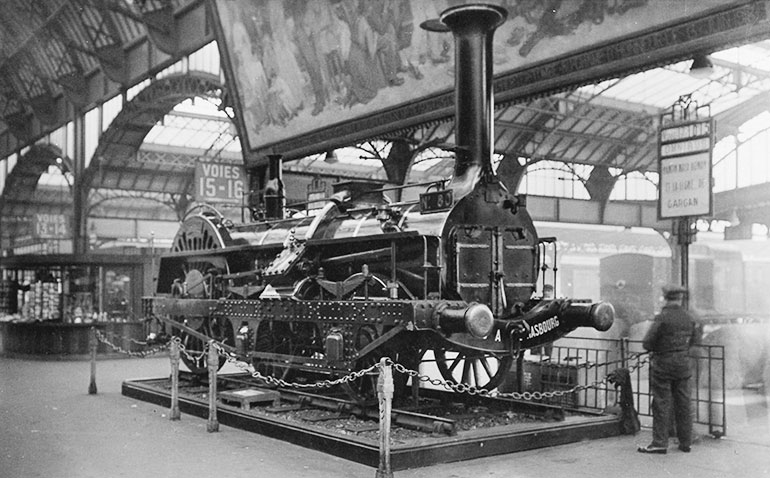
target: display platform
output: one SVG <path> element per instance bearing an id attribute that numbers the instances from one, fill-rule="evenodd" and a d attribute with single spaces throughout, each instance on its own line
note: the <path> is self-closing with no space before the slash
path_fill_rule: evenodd
<path id="1" fill-rule="evenodd" d="M 408 438 L 392 436 L 391 455 L 391 466 L 393 471 L 458 461 L 615 436 L 620 434 L 618 417 L 614 415 L 571 414 L 558 421 L 542 421 L 498 426 L 460 431 L 453 435 L 429 434 L 419 438 Z M 354 432 L 302 424 L 288 420 L 279 414 L 273 415 L 256 413 L 244 408 L 241 404 L 229 405 L 219 401 L 217 408 L 217 418 L 219 423 L 292 443 L 374 467 L 378 467 L 380 457 L 377 437 L 361 436 Z M 122 385 L 122 395 L 169 408 L 171 400 L 169 377 L 125 380 Z M 203 418 L 208 418 L 208 402 L 201 394 L 179 392 L 179 407 L 181 412 Z M 198 387 L 205 392 L 206 387 Z"/>

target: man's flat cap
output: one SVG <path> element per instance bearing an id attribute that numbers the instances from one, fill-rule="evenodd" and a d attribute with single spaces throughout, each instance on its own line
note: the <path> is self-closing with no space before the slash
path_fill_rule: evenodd
<path id="1" fill-rule="evenodd" d="M 688 291 L 688 289 L 680 285 L 674 284 L 668 284 L 662 287 L 663 294 L 665 299 L 676 299 L 681 297 L 685 295 Z"/>

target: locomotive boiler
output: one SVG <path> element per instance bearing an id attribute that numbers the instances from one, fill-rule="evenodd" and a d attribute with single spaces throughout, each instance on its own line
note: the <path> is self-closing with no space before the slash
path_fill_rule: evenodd
<path id="1" fill-rule="evenodd" d="M 417 202 L 386 202 L 384 194 L 389 188 L 356 181 L 338 186 L 334 195 L 313 215 L 284 218 L 280 194 L 280 163 L 273 157 L 271 167 L 276 176 L 266 209 L 279 217 L 239 225 L 226 220 L 213 209 L 201 208 L 186 218 L 174 240 L 171 252 L 161 257 L 156 296 L 144 299 L 148 316 L 163 320 L 169 333 L 181 336 L 187 352 L 198 350 L 183 358 L 193 373 L 206 371 L 204 344 L 211 338 L 254 365 L 262 374 L 301 380 L 308 376 L 339 377 L 373 364 L 386 356 L 415 370 L 423 360 L 433 362 L 444 379 L 484 389 L 496 388 L 520 351 L 547 343 L 583 325 L 607 331 L 615 316 L 611 304 L 535 296 L 542 247 L 523 197 L 509 193 L 492 170 L 492 35 L 507 15 L 503 7 L 467 4 L 446 10 L 428 29 L 451 31 L 455 39 L 456 77 L 456 141 L 454 173 L 451 180 L 427 186 Z M 365 398 L 373 394 L 373 382 L 366 376 L 343 384 L 353 396 Z M 404 387 L 404 376 L 395 386 Z"/>

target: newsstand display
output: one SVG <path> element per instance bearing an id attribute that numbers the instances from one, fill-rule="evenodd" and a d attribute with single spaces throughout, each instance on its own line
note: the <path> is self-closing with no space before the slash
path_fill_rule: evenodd
<path id="1" fill-rule="evenodd" d="M 0 258 L 0 354 L 63 355 L 80 355 L 88 353 L 88 333 L 92 326 L 116 336 L 140 340 L 145 337 L 141 314 L 141 297 L 152 293 L 152 255 L 146 251 L 138 250 L 123 254 L 97 253 L 76 256 L 69 254 L 14 256 Z M 104 346 L 100 344 L 100 352 L 105 353 Z"/>

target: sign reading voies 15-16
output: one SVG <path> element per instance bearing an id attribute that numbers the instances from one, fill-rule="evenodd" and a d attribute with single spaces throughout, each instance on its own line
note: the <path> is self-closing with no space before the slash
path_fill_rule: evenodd
<path id="1" fill-rule="evenodd" d="M 240 203 L 243 195 L 245 177 L 245 167 L 238 165 L 216 163 L 198 162 L 195 169 L 195 200 L 199 202 L 223 202 Z"/>
<path id="2" fill-rule="evenodd" d="M 659 219 L 665 219 L 692 216 L 708 215 L 712 213 L 712 154 L 714 130 L 714 120 L 710 118 L 705 120 L 685 121 L 662 124 L 659 130 L 659 192 L 658 213 Z"/>

